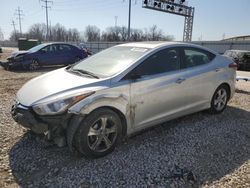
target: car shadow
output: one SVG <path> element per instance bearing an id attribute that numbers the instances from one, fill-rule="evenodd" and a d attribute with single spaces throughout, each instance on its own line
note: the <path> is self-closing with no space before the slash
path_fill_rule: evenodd
<path id="1" fill-rule="evenodd" d="M 236 89 L 235 92 L 238 93 L 243 94 L 250 95 L 250 92 L 245 90 L 240 89 Z"/>
<path id="2" fill-rule="evenodd" d="M 54 70 L 65 67 L 65 65 L 60 65 L 48 66 L 44 66 L 40 67 L 36 70 L 25 70 L 22 68 L 8 69 L 8 70 L 6 69 L 6 65 L 3 64 L 5 63 L 0 63 L 0 67 L 1 67 L 6 70 L 6 71 L 18 73 L 32 73 L 39 72 L 37 73 L 42 72 L 46 72 Z"/>
<path id="3" fill-rule="evenodd" d="M 50 143 L 45 143 L 40 139 L 35 139 L 33 135 L 29 133 L 24 134 L 22 138 L 12 147 L 9 153 L 10 166 L 13 174 L 18 184 L 25 187 L 31 184 L 36 187 L 50 186 L 61 187 L 66 186 L 65 182 L 69 181 L 71 186 L 78 187 L 103 186 L 107 185 L 112 186 L 123 186 L 144 185 L 165 186 L 169 187 L 174 182 L 181 182 L 182 187 L 199 187 L 204 184 L 208 184 L 217 180 L 233 172 L 250 159 L 250 112 L 237 108 L 229 106 L 221 115 L 211 115 L 205 112 L 197 113 L 164 123 L 153 128 L 143 131 L 129 139 L 118 147 L 114 152 L 102 158 L 94 159 L 79 158 L 71 155 L 67 148 L 59 148 Z"/>

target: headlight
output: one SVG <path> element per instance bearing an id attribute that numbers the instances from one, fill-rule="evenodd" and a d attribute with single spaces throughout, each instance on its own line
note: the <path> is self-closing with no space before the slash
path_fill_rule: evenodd
<path id="1" fill-rule="evenodd" d="M 90 92 L 85 94 L 84 94 L 67 98 L 58 100 L 57 101 L 41 104 L 40 104 L 33 106 L 33 109 L 37 114 L 42 115 L 52 115 L 64 113 L 67 109 L 81 100 L 91 95 L 96 92 Z"/>

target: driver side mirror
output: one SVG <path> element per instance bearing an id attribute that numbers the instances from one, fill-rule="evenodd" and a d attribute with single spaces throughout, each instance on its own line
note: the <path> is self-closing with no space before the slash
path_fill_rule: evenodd
<path id="1" fill-rule="evenodd" d="M 131 74 L 130 73 L 129 79 L 132 80 L 136 80 L 141 78 L 141 75 L 135 72 Z"/>
<path id="2" fill-rule="evenodd" d="M 123 80 L 127 80 L 136 81 L 136 80 L 141 78 L 142 76 L 139 72 L 137 68 L 135 69 L 130 72 L 124 77 L 123 76 Z"/>
<path id="3" fill-rule="evenodd" d="M 47 51 L 43 49 L 42 49 L 39 51 L 43 54 L 45 54 Z"/>

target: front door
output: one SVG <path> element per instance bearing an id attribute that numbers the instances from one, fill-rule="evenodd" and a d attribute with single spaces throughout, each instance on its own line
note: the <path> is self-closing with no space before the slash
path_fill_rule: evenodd
<path id="1" fill-rule="evenodd" d="M 180 53 L 178 48 L 168 48 L 157 52 L 148 58 L 133 70 L 129 73 L 133 79 L 134 75 L 136 75 L 139 77 L 131 83 L 130 91 L 131 122 L 135 127 L 135 129 L 140 129 L 147 126 L 159 123 L 174 114 L 178 112 L 183 110 L 183 106 L 189 105 L 186 99 L 186 91 L 190 89 L 185 86 L 185 78 L 182 74 L 180 67 Z"/>

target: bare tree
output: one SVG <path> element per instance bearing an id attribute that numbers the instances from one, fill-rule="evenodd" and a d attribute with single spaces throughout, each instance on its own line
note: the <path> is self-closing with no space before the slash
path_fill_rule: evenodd
<path id="1" fill-rule="evenodd" d="M 66 41 L 67 35 L 66 37 L 67 32 L 66 28 L 60 24 L 58 22 L 56 25 L 52 27 L 52 41 Z"/>
<path id="2" fill-rule="evenodd" d="M 20 38 L 28 38 L 27 34 L 23 33 L 22 34 L 20 33 L 15 33 L 15 31 L 12 31 L 9 38 L 10 41 L 16 41 Z"/>
<path id="3" fill-rule="evenodd" d="M 120 28 L 118 27 L 108 27 L 106 30 L 106 37 L 107 41 L 120 41 Z"/>
<path id="4" fill-rule="evenodd" d="M 76 29 L 72 29 L 72 36 L 69 41 L 77 42 L 80 41 L 80 34 L 78 30 Z"/>
<path id="5" fill-rule="evenodd" d="M 132 28 L 131 33 L 130 39 L 133 41 L 142 41 L 143 39 L 143 31 L 139 29 L 133 29 Z"/>
<path id="6" fill-rule="evenodd" d="M 29 29 L 27 33 L 29 39 L 30 38 L 37 39 L 41 41 L 45 40 L 46 38 L 46 25 L 43 23 L 39 23 L 32 25 Z"/>
<path id="7" fill-rule="evenodd" d="M 102 36 L 100 29 L 96 26 L 88 25 L 83 33 L 84 37 L 87 41 L 100 41 L 98 40 L 107 41 L 127 41 L 127 29 L 125 26 L 121 27 L 110 27 L 106 28 L 106 30 L 102 32 Z M 143 30 L 139 29 L 131 29 L 131 34 L 130 41 L 146 41 L 161 40 L 170 41 L 174 39 L 174 37 L 169 35 L 165 35 L 161 29 L 158 29 L 156 25 L 154 25 L 148 29 Z M 58 23 L 50 28 L 50 35 L 49 40 L 52 41 L 78 42 L 82 39 L 78 30 L 76 29 L 67 29 L 61 24 Z M 11 33 L 10 40 L 15 41 L 19 38 L 22 37 L 37 39 L 41 41 L 46 41 L 46 25 L 43 23 L 38 23 L 31 26 L 26 34 L 17 33 L 17 38 L 14 32 Z M 1 31 L 0 34 L 1 36 Z"/>
<path id="8" fill-rule="evenodd" d="M 100 39 L 100 30 L 97 26 L 93 26 L 89 25 L 85 28 L 84 35 L 87 41 L 99 41 Z"/>
<path id="9" fill-rule="evenodd" d="M 153 25 L 153 26 L 149 28 L 149 34 L 148 39 L 154 41 L 161 40 L 159 39 L 163 38 L 163 34 L 162 30 L 157 28 L 157 25 Z"/>
<path id="10" fill-rule="evenodd" d="M 121 27 L 120 28 L 121 41 L 126 41 L 127 40 L 127 36 L 128 32 L 127 31 L 127 27 L 123 26 Z"/>

